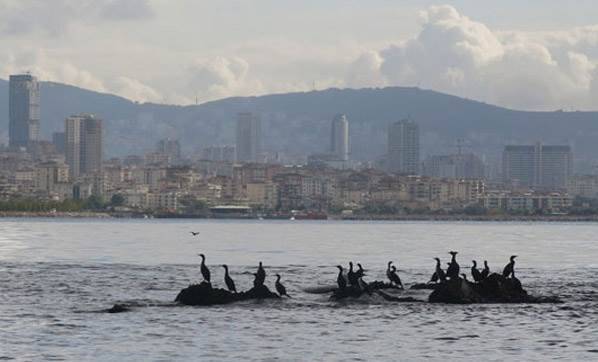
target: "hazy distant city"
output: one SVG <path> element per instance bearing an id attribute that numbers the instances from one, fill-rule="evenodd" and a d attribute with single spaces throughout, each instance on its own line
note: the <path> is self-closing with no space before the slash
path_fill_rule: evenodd
<path id="1" fill-rule="evenodd" d="M 504 144 L 493 154 L 487 150 L 481 154 L 471 145 L 480 139 L 469 139 L 467 133 L 455 138 L 444 153 L 426 149 L 421 137 L 428 132 L 415 115 L 388 117 L 383 133 L 386 144 L 372 147 L 368 153 L 355 147 L 380 140 L 368 139 L 366 132 L 352 132 L 353 120 L 340 108 L 320 123 L 320 133 L 303 152 L 276 148 L 270 123 L 263 120 L 264 116 L 249 100 L 233 115 L 234 119 L 221 125 L 221 133 L 234 135 L 230 143 L 189 144 L 176 138 L 164 137 L 142 154 L 131 154 L 120 157 L 105 144 L 113 144 L 110 122 L 90 113 L 73 114 L 65 118 L 62 129 L 52 133 L 51 139 L 43 138 L 42 100 L 46 91 L 34 74 L 20 74 L 9 77 L 9 144 L 4 146 L 0 155 L 0 207 L 5 212 L 104 212 L 122 216 L 285 218 L 323 219 L 330 217 L 357 218 L 389 218 L 402 215 L 541 215 L 594 214 L 598 192 L 598 177 L 591 168 L 576 167 L 574 149 L 568 144 L 546 143 L 542 138 L 516 144 Z M 295 127 L 296 139 L 304 138 L 308 131 Z M 326 97 L 326 93 L 315 92 L 311 97 Z M 372 149 L 383 150 L 371 158 Z M 133 143 L 147 140 L 128 139 Z"/>

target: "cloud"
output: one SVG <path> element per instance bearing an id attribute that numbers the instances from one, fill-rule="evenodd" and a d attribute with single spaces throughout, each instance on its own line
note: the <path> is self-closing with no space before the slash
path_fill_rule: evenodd
<path id="1" fill-rule="evenodd" d="M 209 100 L 236 95 L 246 95 L 261 91 L 262 86 L 260 82 L 248 79 L 249 64 L 245 59 L 238 57 L 214 57 L 212 58 L 201 58 L 197 59 L 188 67 L 186 76 L 187 80 L 186 90 L 202 100 Z"/>
<path id="2" fill-rule="evenodd" d="M 123 76 L 120 76 L 110 82 L 108 86 L 112 92 L 128 99 L 140 102 L 148 102 L 159 103 L 164 100 L 161 94 L 151 87 L 138 80 Z"/>
<path id="3" fill-rule="evenodd" d="M 21 35 L 36 32 L 41 32 L 48 35 L 57 36 L 65 34 L 69 28 L 75 24 L 86 24 L 95 23 L 105 20 L 138 20 L 153 16 L 153 10 L 148 0 L 0 0 L 0 32 L 9 35 Z"/>
<path id="4" fill-rule="evenodd" d="M 452 6 L 431 6 L 420 14 L 421 30 L 415 37 L 378 51 L 380 59 L 379 73 L 368 76 L 380 84 L 419 86 L 514 108 L 545 110 L 565 107 L 586 108 L 597 108 L 591 96 L 598 86 L 596 67 L 598 54 L 598 27 L 586 27 L 584 32 L 577 29 L 565 32 L 535 34 L 520 32 L 498 32 L 461 14 Z M 353 67 L 363 67 L 364 59 L 377 59 L 369 51 L 354 62 Z M 354 80 L 347 76 L 346 83 L 352 85 Z M 377 66 L 371 66 L 369 70 L 374 71 Z M 375 80 L 378 75 L 383 80 Z"/>

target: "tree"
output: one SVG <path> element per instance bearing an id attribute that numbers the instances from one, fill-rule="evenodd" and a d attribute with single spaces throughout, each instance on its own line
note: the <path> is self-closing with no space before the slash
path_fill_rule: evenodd
<path id="1" fill-rule="evenodd" d="M 111 198 L 110 204 L 114 207 L 118 206 L 122 206 L 124 205 L 126 200 L 125 199 L 123 195 L 119 194 L 114 194 Z"/>

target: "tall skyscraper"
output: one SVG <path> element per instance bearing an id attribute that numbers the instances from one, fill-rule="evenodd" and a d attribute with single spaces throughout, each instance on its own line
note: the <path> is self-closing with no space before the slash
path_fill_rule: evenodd
<path id="1" fill-rule="evenodd" d="M 70 175 L 73 179 L 80 175 L 96 173 L 101 171 L 102 167 L 103 154 L 102 135 L 102 120 L 96 118 L 92 115 L 78 115 L 69 117 L 65 121 L 65 151 L 66 161 L 69 166 Z"/>
<path id="2" fill-rule="evenodd" d="M 40 95 L 39 84 L 36 77 L 29 74 L 11 75 L 9 81 L 9 145 L 12 147 L 27 147 L 30 142 L 39 140 L 40 116 Z"/>
<path id="3" fill-rule="evenodd" d="M 485 163 L 478 157 L 471 153 L 458 153 L 460 154 L 446 155 L 437 155 L 427 157 L 423 162 L 423 168 L 422 173 L 426 176 L 445 178 L 455 178 L 459 179 L 463 178 L 468 179 L 480 179 L 485 178 Z"/>
<path id="4" fill-rule="evenodd" d="M 419 133 L 419 126 L 414 122 L 410 120 L 401 120 L 390 125 L 388 135 L 387 167 L 390 172 L 413 175 L 417 175 L 419 172 L 420 154 Z"/>
<path id="5" fill-rule="evenodd" d="M 557 188 L 565 188 L 573 170 L 572 151 L 570 146 L 563 145 L 547 146 L 537 143 L 536 145 L 506 146 L 503 153 L 503 175 L 505 182 L 515 182 L 522 186 Z"/>
<path id="6" fill-rule="evenodd" d="M 258 162 L 261 154 L 261 119 L 252 113 L 246 112 L 238 114 L 236 132 L 236 145 L 237 161 L 242 162 Z"/>
<path id="7" fill-rule="evenodd" d="M 340 160 L 347 161 L 349 158 L 349 124 L 347 119 L 344 114 L 339 114 L 334 117 L 331 126 L 331 153 L 338 157 Z"/>

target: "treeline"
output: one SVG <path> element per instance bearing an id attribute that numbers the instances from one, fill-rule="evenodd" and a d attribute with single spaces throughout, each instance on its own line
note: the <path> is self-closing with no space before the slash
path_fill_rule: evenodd
<path id="1" fill-rule="evenodd" d="M 17 212 L 50 212 L 54 211 L 59 212 L 103 211 L 111 207 L 123 205 L 124 199 L 119 195 L 114 195 L 111 200 L 105 201 L 102 197 L 92 196 L 86 199 L 82 200 L 69 199 L 62 201 L 43 200 L 32 198 L 16 198 L 0 201 L 0 211 Z"/>

